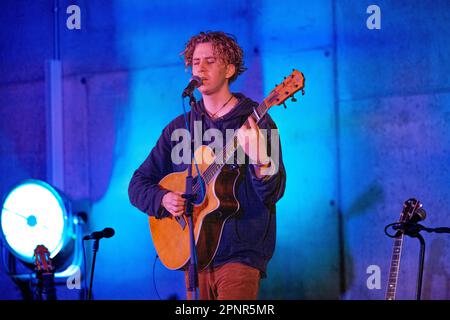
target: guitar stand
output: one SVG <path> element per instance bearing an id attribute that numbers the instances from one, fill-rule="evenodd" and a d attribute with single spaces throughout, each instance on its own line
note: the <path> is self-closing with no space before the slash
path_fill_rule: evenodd
<path id="1" fill-rule="evenodd" d="M 393 228 L 394 230 L 398 229 L 402 229 L 405 235 L 407 235 L 413 238 L 417 238 L 420 242 L 419 265 L 417 280 L 416 293 L 416 300 L 421 300 L 421 293 L 423 273 L 424 266 L 425 250 L 425 243 L 424 239 L 420 233 L 423 230 L 428 232 L 445 233 L 450 233 L 450 228 L 446 227 L 432 228 L 428 228 L 420 224 L 416 223 L 395 223 Z"/>
<path id="2" fill-rule="evenodd" d="M 420 233 L 419 234 L 420 230 L 416 230 L 414 227 L 411 233 L 409 229 L 405 229 L 405 234 L 413 238 L 417 238 L 418 239 L 420 243 L 419 264 L 419 265 L 416 288 L 416 300 L 421 300 L 421 290 L 422 286 L 423 270 L 424 266 L 425 248 L 425 243 L 424 239 Z"/>

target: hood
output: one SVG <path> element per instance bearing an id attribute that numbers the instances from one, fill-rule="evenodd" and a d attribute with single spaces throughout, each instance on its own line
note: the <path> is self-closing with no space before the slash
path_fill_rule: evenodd
<path id="1" fill-rule="evenodd" d="M 219 121 L 224 121 L 224 122 L 245 116 L 249 116 L 253 109 L 257 107 L 258 103 L 254 101 L 240 93 L 233 93 L 234 96 L 239 99 L 238 103 L 232 110 L 222 117 L 221 117 Z M 203 99 L 202 99 L 196 103 L 193 108 L 194 112 L 200 115 L 206 115 L 205 105 L 204 107 Z M 205 116 L 208 120 L 209 120 L 209 116 Z"/>

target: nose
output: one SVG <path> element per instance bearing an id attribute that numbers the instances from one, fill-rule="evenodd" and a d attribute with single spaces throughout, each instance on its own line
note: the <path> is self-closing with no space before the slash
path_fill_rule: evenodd
<path id="1" fill-rule="evenodd" d="M 199 71 L 203 71 L 206 70 L 207 65 L 207 61 L 202 59 L 201 61 L 200 59 L 199 66 Z"/>

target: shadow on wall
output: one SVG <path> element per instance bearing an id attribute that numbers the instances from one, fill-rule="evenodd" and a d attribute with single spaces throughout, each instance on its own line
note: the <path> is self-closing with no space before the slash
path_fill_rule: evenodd
<path id="1" fill-rule="evenodd" d="M 368 186 L 367 189 L 358 196 L 349 207 L 346 213 L 343 213 L 343 222 L 344 226 L 342 231 L 341 258 L 343 264 L 341 267 L 345 275 L 345 278 L 341 278 L 341 298 L 344 296 L 348 289 L 352 286 L 355 279 L 353 258 L 351 254 L 346 235 L 347 234 L 345 226 L 349 220 L 363 216 L 368 216 L 375 208 L 377 204 L 384 201 L 384 193 L 380 184 L 374 182 Z"/>

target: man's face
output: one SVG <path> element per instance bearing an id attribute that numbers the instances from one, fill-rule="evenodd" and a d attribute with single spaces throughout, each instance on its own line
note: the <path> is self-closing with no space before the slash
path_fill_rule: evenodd
<path id="1" fill-rule="evenodd" d="M 205 95 L 210 95 L 220 91 L 224 86 L 228 85 L 228 80 L 234 73 L 234 65 L 226 65 L 222 59 L 215 55 L 212 43 L 208 42 L 206 43 L 200 43 L 196 45 L 193 55 L 192 64 L 192 75 L 199 76 L 202 80 L 202 85 L 198 88 L 201 93 Z"/>

